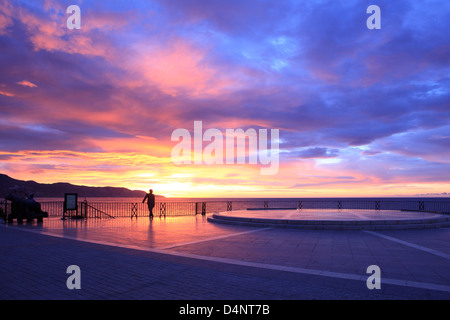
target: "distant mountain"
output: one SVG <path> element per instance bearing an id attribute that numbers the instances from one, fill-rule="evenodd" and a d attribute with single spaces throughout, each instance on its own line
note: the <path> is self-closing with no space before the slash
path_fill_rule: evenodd
<path id="1" fill-rule="evenodd" d="M 9 194 L 13 194 L 21 196 L 33 193 L 35 197 L 42 198 L 52 197 L 59 198 L 63 198 L 65 193 L 77 193 L 79 197 L 145 197 L 146 192 L 138 190 L 133 190 L 117 187 L 95 187 L 75 185 L 68 183 L 41 184 L 34 181 L 26 181 L 14 179 L 4 174 L 0 174 L 0 198 L 4 198 Z M 155 197 L 164 197 L 158 195 Z"/>

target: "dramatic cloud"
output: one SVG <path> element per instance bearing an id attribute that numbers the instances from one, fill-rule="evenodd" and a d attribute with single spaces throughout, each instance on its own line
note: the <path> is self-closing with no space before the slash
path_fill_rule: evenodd
<path id="1" fill-rule="evenodd" d="M 17 84 L 28 87 L 32 88 L 36 88 L 37 86 L 37 85 L 29 81 L 25 80 L 18 82 L 17 83 Z"/>
<path id="2" fill-rule="evenodd" d="M 448 182 L 450 135 L 450 44 L 448 37 L 449 1 L 378 1 L 382 14 L 381 30 L 369 30 L 366 26 L 368 1 L 221 1 L 156 0 L 152 1 L 74 1 L 81 9 L 81 30 L 69 30 L 66 26 L 67 6 L 60 1 L 0 1 L 0 171 L 14 177 L 46 182 L 65 181 L 95 185 L 116 185 L 147 190 L 150 183 L 167 195 L 190 196 L 294 196 L 442 194 Z M 177 127 L 192 131 L 195 120 L 203 121 L 204 129 L 280 129 L 280 169 L 277 175 L 262 178 L 257 165 L 174 165 L 170 158 L 172 147 L 171 134 Z"/>

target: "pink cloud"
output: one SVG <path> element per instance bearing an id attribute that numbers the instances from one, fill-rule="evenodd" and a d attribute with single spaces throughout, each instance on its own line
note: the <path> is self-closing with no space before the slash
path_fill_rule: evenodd
<path id="1" fill-rule="evenodd" d="M 113 16 L 109 17 L 109 21 L 106 14 L 101 14 L 98 18 L 94 17 L 86 22 L 80 30 L 69 30 L 66 26 L 66 19 L 68 16 L 66 13 L 66 8 L 59 3 L 50 1 L 46 1 L 46 5 L 44 6 L 45 14 L 38 14 L 27 9 L 27 8 L 16 6 L 15 11 L 17 17 L 26 28 L 30 40 L 33 46 L 35 51 L 43 50 L 48 51 L 56 51 L 65 52 L 71 54 L 79 54 L 93 56 L 97 56 L 109 59 L 113 57 L 115 50 L 109 39 L 105 34 L 106 31 L 110 31 L 113 24 L 108 22 L 116 18 Z M 117 23 L 113 25 L 121 27 L 124 23 Z M 7 14 L 12 15 L 11 9 Z M 0 26 L 2 21 L 0 16 Z"/>
<path id="2" fill-rule="evenodd" d="M 3 96 L 11 97 L 16 96 L 12 93 L 1 90 L 0 91 L 0 95 L 5 95 Z"/>
<path id="3" fill-rule="evenodd" d="M 152 85 L 157 87 L 163 92 L 169 95 L 174 96 L 182 95 L 194 97 L 201 97 L 219 95 L 232 88 L 236 81 L 232 79 L 221 69 L 207 62 L 207 58 L 208 52 L 206 48 L 200 48 L 181 39 L 171 39 L 169 44 L 163 46 L 159 44 L 155 43 L 148 45 L 148 43 L 141 43 L 136 46 L 136 57 L 131 63 L 131 69 L 141 75 L 142 81 L 146 82 L 150 86 Z"/>
<path id="4" fill-rule="evenodd" d="M 1 35 L 7 34 L 7 29 L 13 24 L 12 15 L 12 5 L 5 0 L 0 0 L 0 35 Z"/>
<path id="5" fill-rule="evenodd" d="M 17 83 L 17 84 L 28 87 L 32 88 L 36 88 L 37 86 L 37 85 L 29 81 L 25 80 L 18 82 Z"/>

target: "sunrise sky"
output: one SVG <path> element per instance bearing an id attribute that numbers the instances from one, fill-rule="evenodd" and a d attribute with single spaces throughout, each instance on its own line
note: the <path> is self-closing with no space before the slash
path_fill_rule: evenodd
<path id="1" fill-rule="evenodd" d="M 450 2 L 446 0 L 353 1 L 323 0 L 311 1 L 201 0 L 69 1 L 0 1 L 0 172 L 17 179 L 38 181 L 42 183 L 63 182 L 96 186 L 116 186 L 145 190 L 152 187 L 157 194 L 176 197 L 261 197 L 406 196 L 450 192 Z M 276 175 L 261 176 L 260 164 L 230 165 L 175 165 L 170 156 L 176 142 L 171 141 L 171 133 L 179 127 L 193 131 L 194 121 L 202 121 L 204 128 L 280 129 L 279 171 Z M 81 7 L 81 30 L 69 30 L 66 25 L 68 5 Z M 381 30 L 369 30 L 366 25 L 368 5 L 381 7 Z"/>

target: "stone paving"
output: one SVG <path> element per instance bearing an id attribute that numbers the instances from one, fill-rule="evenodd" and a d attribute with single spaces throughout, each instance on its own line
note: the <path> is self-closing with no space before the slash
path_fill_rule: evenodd
<path id="1" fill-rule="evenodd" d="M 174 218 L 136 219 L 123 218 L 110 220 L 66 221 L 47 219 L 42 223 L 0 225 L 0 299 L 134 299 L 157 300 L 278 300 L 329 299 L 450 299 L 450 228 L 393 231 L 305 230 L 247 227 L 212 224 L 203 216 Z M 78 265 L 81 271 L 81 289 L 68 290 L 66 268 L 71 265 Z M 368 290 L 366 282 L 369 275 L 366 268 L 375 264 L 381 268 L 381 289 Z"/>
<path id="2" fill-rule="evenodd" d="M 300 210 L 290 209 L 248 209 L 226 212 L 216 213 L 208 218 L 208 222 L 257 227 L 274 227 L 302 229 L 329 230 L 397 230 L 437 228 L 450 227 L 450 216 L 446 214 L 416 211 L 384 210 L 336 209 L 304 209 Z"/>

